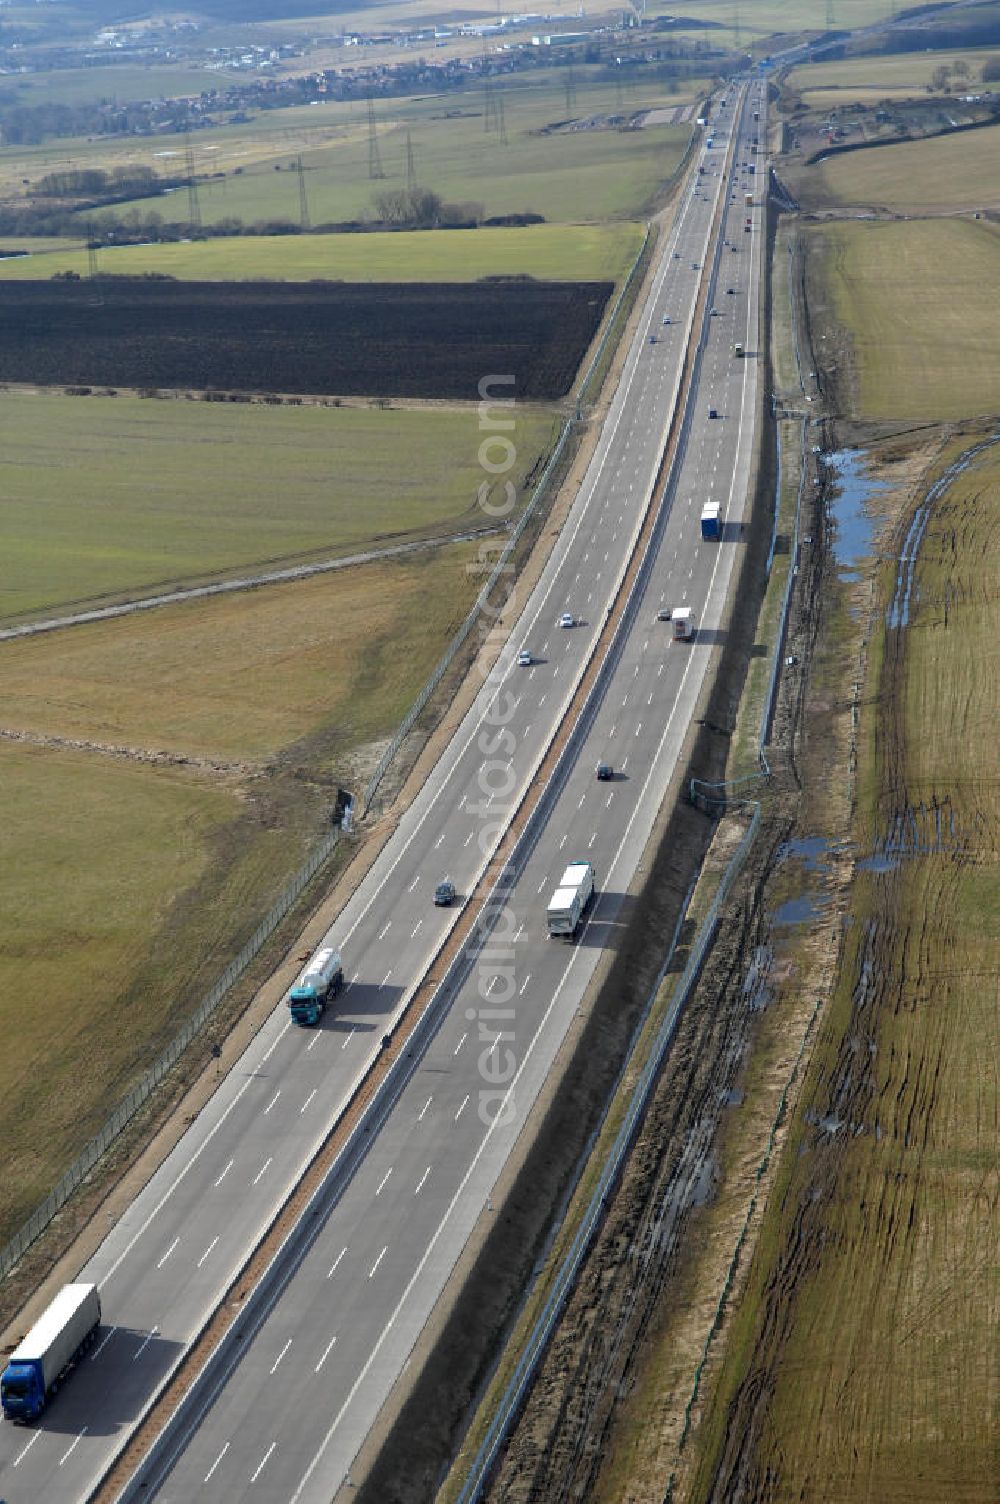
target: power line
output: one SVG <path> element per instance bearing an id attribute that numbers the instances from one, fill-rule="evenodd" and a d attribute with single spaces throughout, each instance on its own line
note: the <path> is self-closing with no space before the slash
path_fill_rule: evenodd
<path id="1" fill-rule="evenodd" d="M 189 223 L 194 226 L 200 226 L 202 221 L 195 173 L 195 167 L 193 147 L 190 138 L 190 129 L 186 122 L 184 127 L 185 145 L 185 165 L 187 184 L 189 219 Z"/>
<path id="2" fill-rule="evenodd" d="M 367 97 L 367 110 L 369 141 L 369 168 L 368 175 L 370 180 L 379 180 L 384 179 L 385 175 L 382 165 L 376 130 L 373 96 L 369 93 Z"/>
<path id="3" fill-rule="evenodd" d="M 297 158 L 296 167 L 298 179 L 299 199 L 300 227 L 304 232 L 310 229 L 310 219 L 307 198 L 302 155 L 300 153 Z"/>

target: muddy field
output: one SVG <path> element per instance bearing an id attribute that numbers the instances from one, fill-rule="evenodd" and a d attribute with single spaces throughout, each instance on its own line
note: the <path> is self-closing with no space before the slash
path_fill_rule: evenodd
<path id="1" fill-rule="evenodd" d="M 513 376 L 519 400 L 563 397 L 600 322 L 612 284 L 495 280 L 473 284 L 350 284 L 186 283 L 97 280 L 0 283 L 0 382 L 56 385 L 355 395 L 478 400 L 480 379 L 489 372 Z"/>
<path id="2" fill-rule="evenodd" d="M 789 1146 L 781 1192 L 769 1208 L 741 1322 L 706 1429 L 704 1462 L 691 1497 L 715 1501 L 807 1498 L 933 1504 L 946 1497 L 984 1504 L 996 1499 L 996 1407 L 1000 1362 L 991 1336 L 1000 1320 L 1000 1274 L 991 1255 L 999 1236 L 996 1164 L 1000 1043 L 994 998 L 1000 955 L 995 902 L 999 882 L 996 697 L 975 662 L 996 633 L 995 547 L 1000 464 L 994 447 L 903 512 L 891 534 L 901 556 L 882 566 L 872 615 L 871 678 L 858 704 L 851 899 L 833 992 Z"/>

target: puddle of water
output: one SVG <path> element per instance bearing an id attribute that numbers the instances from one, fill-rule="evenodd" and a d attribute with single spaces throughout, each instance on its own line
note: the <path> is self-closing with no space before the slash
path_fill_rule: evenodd
<path id="1" fill-rule="evenodd" d="M 798 858 L 803 862 L 805 871 L 828 871 L 827 863 L 821 860 L 831 849 L 831 843 L 825 838 L 817 837 L 790 841 L 782 846 L 778 854 L 779 860 Z"/>
<path id="2" fill-rule="evenodd" d="M 871 555 L 875 521 L 866 508 L 868 498 L 887 489 L 889 484 L 873 479 L 867 470 L 865 453 L 859 450 L 843 450 L 828 455 L 828 464 L 835 477 L 835 489 L 830 501 L 830 508 L 835 527 L 832 546 L 842 577 L 849 580 L 859 579 L 859 562 Z"/>
<path id="3" fill-rule="evenodd" d="M 743 984 L 743 993 L 751 1012 L 764 1011 L 773 1000 L 773 993 L 767 984 L 767 980 L 773 959 L 773 954 L 769 946 L 757 946 L 755 950 Z"/>
<path id="4" fill-rule="evenodd" d="M 705 1159 L 699 1168 L 697 1176 L 692 1186 L 690 1199 L 693 1206 L 703 1206 L 711 1200 L 714 1192 L 714 1166 L 711 1159 Z"/>
<path id="5" fill-rule="evenodd" d="M 900 863 L 900 858 L 881 853 L 857 861 L 856 866 L 857 871 L 867 871 L 877 873 L 888 873 L 896 870 Z"/>
<path id="6" fill-rule="evenodd" d="M 732 1088 L 725 1092 L 722 1099 L 725 1106 L 739 1106 L 743 1104 L 745 1097 L 744 1092 L 738 1088 Z"/>
<path id="7" fill-rule="evenodd" d="M 787 900 L 778 907 L 773 916 L 773 923 L 777 926 L 802 924 L 821 917 L 828 905 L 828 900 L 826 895 L 807 893 L 794 898 Z"/>

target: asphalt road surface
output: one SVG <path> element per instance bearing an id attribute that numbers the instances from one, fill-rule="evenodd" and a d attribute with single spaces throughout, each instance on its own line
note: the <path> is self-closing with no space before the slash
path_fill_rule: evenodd
<path id="1" fill-rule="evenodd" d="M 645 592 L 585 742 L 519 875 L 496 938 L 482 953 L 300 1266 L 157 1495 L 161 1500 L 328 1500 L 350 1467 L 473 1229 L 544 1080 L 605 945 L 613 943 L 623 899 L 672 773 L 720 631 L 746 500 L 756 402 L 761 209 L 744 210 L 747 161 L 764 188 L 763 159 L 750 156 L 746 123 L 729 178 L 722 173 L 738 91 L 731 89 L 702 176 L 693 177 L 659 255 L 658 267 L 595 458 L 541 578 L 521 610 L 518 629 L 425 787 L 330 933 L 345 959 L 349 988 L 317 1030 L 300 1030 L 280 1008 L 79 1277 L 100 1283 L 105 1319 L 98 1344 L 35 1428 L 0 1427 L 0 1492 L 9 1504 L 85 1500 L 260 1238 L 418 984 L 458 915 L 432 906 L 433 888 L 447 875 L 463 896 L 473 889 L 573 695 L 632 551 L 653 485 L 689 336 L 703 344 L 687 415 L 672 502 Z M 598 894 L 575 946 L 547 939 L 544 907 L 565 863 L 576 858 L 595 863 Z M 685 603 L 697 612 L 695 641 L 675 644 L 656 610 Z M 700 539 L 698 517 L 708 499 L 721 503 L 725 534 L 719 544 Z M 697 292 L 705 277 L 716 313 L 691 330 Z M 718 203 L 725 205 L 724 247 L 710 238 Z M 593 777 L 599 759 L 616 769 L 610 784 Z M 522 644 L 536 660 L 525 669 L 515 663 Z M 578 619 L 571 630 L 556 626 L 564 610 Z M 470 448 L 483 437 L 470 419 Z"/>

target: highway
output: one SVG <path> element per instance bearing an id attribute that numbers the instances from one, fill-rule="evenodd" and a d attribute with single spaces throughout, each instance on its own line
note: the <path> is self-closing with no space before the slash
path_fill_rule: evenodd
<path id="1" fill-rule="evenodd" d="M 749 147 L 740 141 L 731 181 L 721 174 L 735 94 L 732 90 L 702 176 L 692 176 L 664 245 L 619 387 L 583 486 L 507 647 L 441 760 L 329 935 L 345 956 L 349 989 L 317 1031 L 299 1031 L 279 1008 L 80 1276 L 100 1283 L 105 1316 L 98 1346 L 34 1430 L 0 1427 L 0 1490 L 8 1504 L 85 1500 L 260 1238 L 433 961 L 459 913 L 432 907 L 433 887 L 447 875 L 463 895 L 472 891 L 545 752 L 589 660 L 639 532 L 656 474 L 703 277 L 710 278 L 700 360 L 683 429 L 681 461 L 651 570 L 579 755 L 563 774 L 544 829 L 524 855 L 500 924 L 398 1094 L 295 1274 L 156 1496 L 165 1500 L 328 1500 L 346 1474 L 484 1209 L 606 945 L 670 779 L 720 631 L 746 496 L 756 404 L 761 209 L 743 210 Z M 595 862 L 599 893 L 577 946 L 547 940 L 543 909 L 563 865 L 575 856 Z M 657 609 L 687 603 L 698 613 L 694 643 L 672 644 Z M 726 525 L 722 543 L 702 542 L 697 517 L 707 499 L 719 500 Z M 729 248 L 711 243 L 712 216 L 722 201 Z M 597 760 L 612 762 L 618 776 L 608 785 L 593 778 Z M 522 644 L 536 659 L 527 669 L 515 663 Z M 564 610 L 579 618 L 571 630 L 556 626 Z M 738 339 L 749 358 L 733 358 Z"/>

